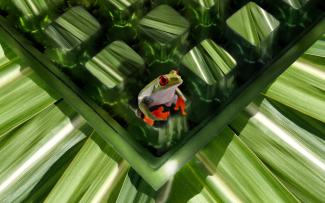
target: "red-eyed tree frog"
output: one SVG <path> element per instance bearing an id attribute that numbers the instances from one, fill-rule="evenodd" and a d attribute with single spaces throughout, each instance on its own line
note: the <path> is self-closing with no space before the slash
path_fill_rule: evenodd
<path id="1" fill-rule="evenodd" d="M 155 79 L 146 86 L 141 90 L 138 96 L 138 106 L 140 110 L 143 114 L 143 121 L 152 126 L 155 121 L 165 121 L 170 117 L 170 112 L 165 110 L 164 106 L 171 107 L 174 103 L 174 110 L 176 111 L 180 110 L 182 115 L 186 115 L 185 109 L 186 103 L 185 105 L 186 99 L 183 94 L 178 87 L 184 82 L 178 72 L 173 70 L 167 74 L 161 75 Z M 156 110 L 150 110 L 154 108 Z"/>

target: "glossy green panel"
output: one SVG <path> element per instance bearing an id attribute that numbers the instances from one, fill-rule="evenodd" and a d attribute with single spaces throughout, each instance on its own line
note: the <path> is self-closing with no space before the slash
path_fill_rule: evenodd
<path id="1" fill-rule="evenodd" d="M 100 29 L 100 25 L 96 19 L 89 14 L 86 10 L 81 7 L 73 7 L 66 12 L 58 18 L 45 29 L 45 34 L 49 41 L 50 42 L 43 42 L 46 44 L 48 43 L 46 51 L 49 57 L 54 61 L 62 65 L 72 67 L 76 65 L 78 59 L 82 53 L 81 49 L 85 48 L 86 44 L 87 43 L 91 42 L 98 33 Z"/>
<path id="2" fill-rule="evenodd" d="M 98 80 L 104 84 L 107 88 L 112 89 L 125 83 L 128 77 L 132 77 L 136 74 L 141 74 L 144 69 L 144 62 L 142 58 L 133 50 L 128 45 L 121 41 L 115 41 L 106 47 L 89 61 L 87 62 L 85 66 Z"/>
<path id="3" fill-rule="evenodd" d="M 252 45 L 257 46 L 271 34 L 275 30 L 276 30 L 279 25 L 279 21 L 277 20 L 263 9 L 254 3 L 250 2 L 230 17 L 227 21 L 228 26 L 236 32 L 242 37 L 251 43 Z"/>
<path id="4" fill-rule="evenodd" d="M 299 9 L 303 7 L 304 6 L 310 1 L 308 0 L 283 0 L 283 1 L 295 9 Z"/>

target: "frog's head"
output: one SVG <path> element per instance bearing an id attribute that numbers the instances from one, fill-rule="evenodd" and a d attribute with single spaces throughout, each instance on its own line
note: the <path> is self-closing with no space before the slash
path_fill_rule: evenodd
<path id="1" fill-rule="evenodd" d="M 155 90 L 158 91 L 158 90 L 167 89 L 174 87 L 177 87 L 182 84 L 183 81 L 181 77 L 178 73 L 178 71 L 173 70 L 168 73 L 169 74 L 160 75 L 156 80 Z"/>

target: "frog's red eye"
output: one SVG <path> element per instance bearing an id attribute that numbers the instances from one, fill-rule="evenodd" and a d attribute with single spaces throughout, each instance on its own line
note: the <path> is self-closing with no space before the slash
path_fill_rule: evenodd
<path id="1" fill-rule="evenodd" d="M 168 78 L 164 76 L 160 76 L 159 79 L 159 84 L 162 86 L 164 86 L 168 84 Z"/>
<path id="2" fill-rule="evenodd" d="M 180 71 L 178 70 L 176 70 L 176 74 L 179 75 L 180 75 Z"/>

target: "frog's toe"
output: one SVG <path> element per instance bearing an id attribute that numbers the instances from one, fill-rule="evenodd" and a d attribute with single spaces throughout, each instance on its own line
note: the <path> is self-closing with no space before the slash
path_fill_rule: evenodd
<path id="1" fill-rule="evenodd" d="M 146 116 L 144 116 L 143 121 L 149 125 L 152 126 L 154 125 L 154 120 L 153 120 Z"/>
<path id="2" fill-rule="evenodd" d="M 188 114 L 185 112 L 186 104 L 183 98 L 179 97 L 178 98 L 178 99 L 174 108 L 175 111 L 181 110 L 181 114 L 184 116 Z"/>

